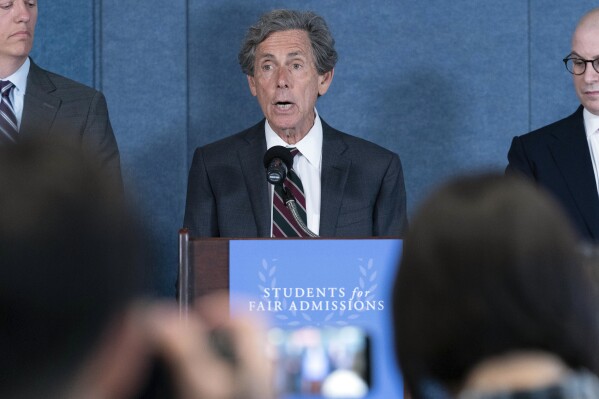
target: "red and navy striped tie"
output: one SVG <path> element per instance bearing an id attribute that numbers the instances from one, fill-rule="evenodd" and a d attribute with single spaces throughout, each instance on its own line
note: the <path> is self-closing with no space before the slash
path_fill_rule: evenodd
<path id="1" fill-rule="evenodd" d="M 8 81 L 0 81 L 0 90 L 1 94 L 0 107 L 0 143 L 16 143 L 18 132 L 17 121 L 13 107 L 10 98 L 10 92 L 14 86 L 12 82 Z"/>
<path id="2" fill-rule="evenodd" d="M 273 197 L 273 214 L 272 237 L 309 237 L 303 231 L 293 217 L 291 212 L 284 203 L 282 189 L 280 185 L 276 185 Z M 307 224 L 305 195 L 303 190 L 303 186 L 299 177 L 292 168 L 290 169 L 283 184 L 287 190 L 291 192 L 296 202 L 298 212 L 304 223 Z M 294 158 L 300 151 L 293 147 L 290 151 Z"/>

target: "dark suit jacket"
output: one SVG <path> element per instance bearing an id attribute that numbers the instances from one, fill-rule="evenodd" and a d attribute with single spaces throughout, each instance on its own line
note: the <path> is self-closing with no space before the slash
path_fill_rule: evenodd
<path id="1" fill-rule="evenodd" d="M 532 132 L 513 139 L 508 155 L 509 164 L 505 173 L 521 173 L 535 180 L 552 193 L 562 205 L 582 237 L 595 241 L 599 240 L 599 198 L 591 159 L 585 131 L 582 105 L 571 115 L 561 120 Z"/>
<path id="2" fill-rule="evenodd" d="M 28 76 L 20 132 L 25 137 L 38 134 L 60 137 L 65 141 L 80 147 L 89 153 L 90 158 L 96 162 L 115 182 L 122 186 L 119 153 L 113 131 L 109 120 L 107 106 L 105 98 L 99 91 L 40 68 L 32 60 Z"/>
<path id="3" fill-rule="evenodd" d="M 397 155 L 375 144 L 335 130 L 322 121 L 323 133 L 321 188 L 320 237 L 348 237 L 401 236 L 407 226 L 405 189 L 401 164 Z M 189 175 L 184 227 L 189 228 L 192 236 L 225 237 L 270 237 L 271 203 L 263 160 L 266 149 L 264 121 L 242 132 L 200 148 L 196 149 Z"/>

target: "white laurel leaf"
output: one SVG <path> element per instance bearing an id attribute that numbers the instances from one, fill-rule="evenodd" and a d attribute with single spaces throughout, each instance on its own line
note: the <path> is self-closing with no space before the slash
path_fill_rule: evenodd
<path id="1" fill-rule="evenodd" d="M 369 281 L 371 282 L 375 280 L 377 276 L 377 271 L 374 271 L 370 277 Z"/>

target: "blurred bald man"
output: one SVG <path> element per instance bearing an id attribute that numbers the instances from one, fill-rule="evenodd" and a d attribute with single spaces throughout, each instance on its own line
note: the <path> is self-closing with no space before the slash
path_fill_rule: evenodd
<path id="1" fill-rule="evenodd" d="M 549 190 L 561 204 L 571 219 L 582 238 L 591 241 L 599 241 L 599 96 L 599 8 L 595 8 L 583 16 L 576 27 L 572 39 L 571 51 L 563 60 L 567 70 L 572 74 L 574 87 L 581 104 L 573 114 L 561 120 L 524 135 L 514 138 L 508 153 L 507 174 L 524 174 Z"/>

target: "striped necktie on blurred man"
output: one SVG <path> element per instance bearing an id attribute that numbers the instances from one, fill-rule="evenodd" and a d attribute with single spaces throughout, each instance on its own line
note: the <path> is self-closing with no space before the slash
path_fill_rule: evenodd
<path id="1" fill-rule="evenodd" d="M 14 87 L 13 83 L 9 81 L 0 81 L 0 90 L 1 94 L 0 109 L 0 143 L 15 143 L 17 140 L 18 130 L 16 117 L 10 97 L 10 93 Z"/>

